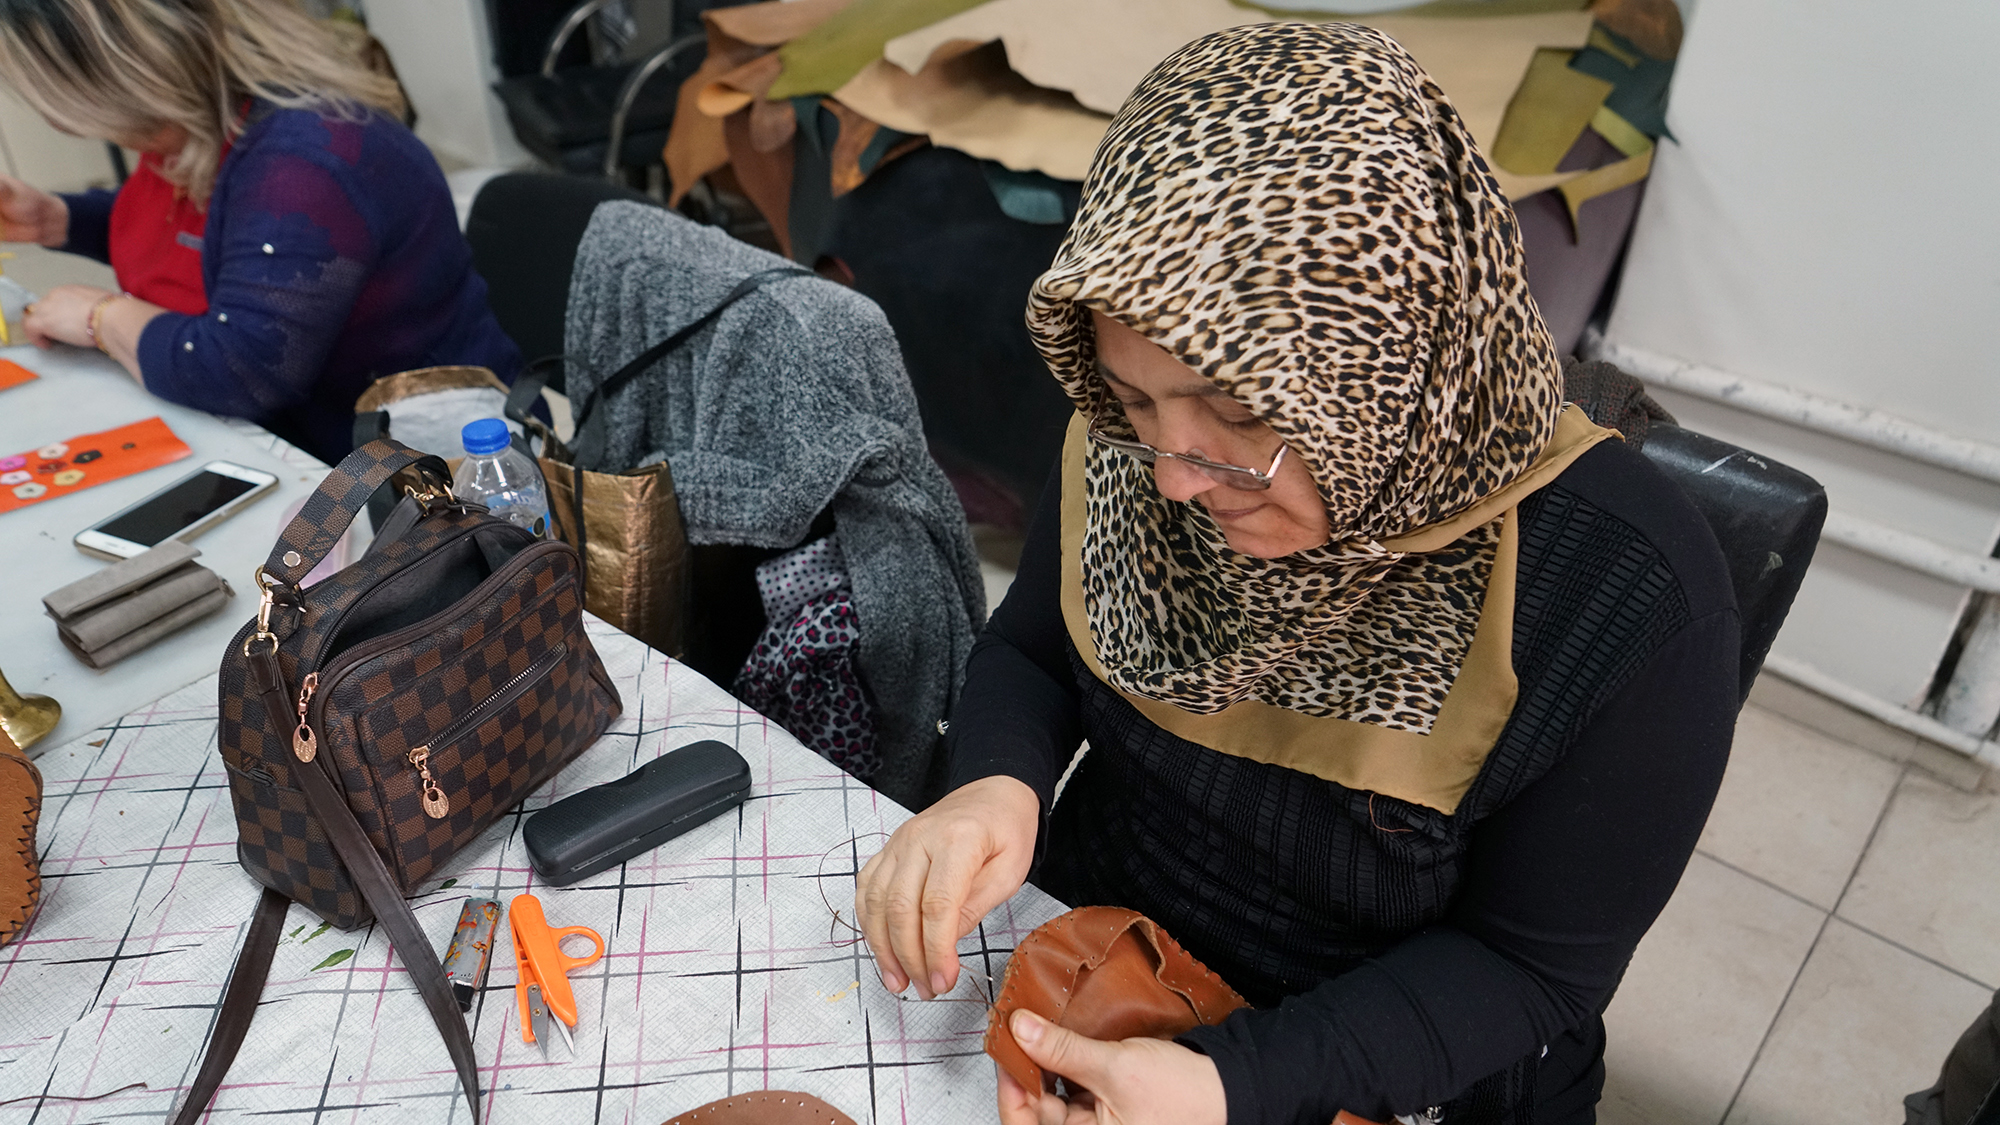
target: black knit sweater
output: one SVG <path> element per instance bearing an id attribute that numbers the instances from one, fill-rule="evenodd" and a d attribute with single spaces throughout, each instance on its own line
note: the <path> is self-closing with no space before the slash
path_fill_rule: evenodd
<path id="1" fill-rule="evenodd" d="M 1520 700 L 1497 745 L 1453 816 L 1197 746 L 1160 729 L 1084 670 L 1068 640 L 1059 609 L 1058 488 L 1047 490 L 1012 590 L 975 646 L 951 734 L 953 786 L 997 773 L 1021 779 L 1041 794 L 1045 818 L 1035 882 L 1069 905 L 1114 904 L 1145 912 L 1257 1006 L 1181 1039 L 1214 1059 L 1226 1088 L 1230 1123 L 1325 1123 L 1341 1108 L 1378 1120 L 1441 1106 L 1447 1123 L 1589 1121 L 1602 1084 L 1602 1013 L 1638 941 L 1667 901 L 1696 842 L 1724 769 L 1737 707 L 1738 621 L 1725 566 L 1708 526 L 1680 493 L 1641 456 L 1614 440 L 1595 447 L 1522 505 L 1513 655 Z M 1055 781 L 1083 737 L 1091 748 L 1052 811 Z"/>

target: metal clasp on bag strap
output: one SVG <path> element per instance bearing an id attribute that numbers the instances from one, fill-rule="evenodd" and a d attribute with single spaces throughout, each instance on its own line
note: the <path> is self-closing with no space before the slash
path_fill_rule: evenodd
<path id="1" fill-rule="evenodd" d="M 434 508 L 463 507 L 447 482 L 426 479 L 425 486 L 421 491 L 413 486 L 405 486 L 405 495 L 417 503 L 423 515 L 427 517 L 432 514 Z"/>
<path id="2" fill-rule="evenodd" d="M 268 574 L 260 563 L 254 570 L 254 583 L 261 592 L 257 615 L 257 631 L 243 642 L 242 651 L 246 658 L 251 656 L 251 643 L 261 639 L 269 642 L 271 654 L 276 654 L 280 645 L 279 638 L 271 631 L 270 621 L 275 602 L 274 592 L 282 583 Z"/>

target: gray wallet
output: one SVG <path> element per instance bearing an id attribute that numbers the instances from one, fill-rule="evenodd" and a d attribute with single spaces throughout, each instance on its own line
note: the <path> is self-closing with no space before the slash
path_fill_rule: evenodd
<path id="1" fill-rule="evenodd" d="M 219 610 L 234 593 L 226 582 L 212 571 L 193 562 L 201 553 L 182 541 L 169 541 L 50 593 L 43 600 L 47 614 L 55 620 L 61 639 L 74 655 L 93 668 L 105 668 L 181 628 Z"/>

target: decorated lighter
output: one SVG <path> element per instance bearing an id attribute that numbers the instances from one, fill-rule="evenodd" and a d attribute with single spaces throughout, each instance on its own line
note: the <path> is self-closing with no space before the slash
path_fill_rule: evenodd
<path id="1" fill-rule="evenodd" d="M 473 898 L 466 901 L 442 964 L 462 1012 L 469 1012 L 486 976 L 493 942 L 503 906 L 498 900 Z"/>

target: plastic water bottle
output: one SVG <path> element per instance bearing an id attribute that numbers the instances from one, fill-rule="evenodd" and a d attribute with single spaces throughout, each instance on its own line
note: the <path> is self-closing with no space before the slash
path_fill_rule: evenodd
<path id="1" fill-rule="evenodd" d="M 541 537 L 547 533 L 549 517 L 546 484 L 535 461 L 512 447 L 510 430 L 501 419 L 489 418 L 468 423 L 461 430 L 461 439 L 467 455 L 454 474 L 453 491 L 460 498 L 485 505 L 494 517 L 503 518 Z"/>

